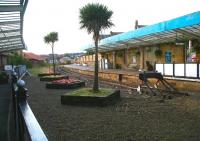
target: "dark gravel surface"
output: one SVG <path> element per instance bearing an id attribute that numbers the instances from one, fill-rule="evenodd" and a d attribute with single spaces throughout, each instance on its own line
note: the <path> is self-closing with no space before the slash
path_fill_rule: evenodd
<path id="1" fill-rule="evenodd" d="M 33 77 L 25 79 L 30 96 L 28 100 L 33 111 L 45 133 L 50 141 L 200 141 L 200 121 L 199 123 L 200 116 L 200 99 L 198 93 L 191 94 L 191 96 L 187 96 L 176 97 L 170 100 L 160 101 L 160 97 L 158 96 L 139 95 L 135 92 L 132 92 L 127 89 L 121 88 L 121 101 L 112 106 L 104 107 L 85 107 L 77 106 L 61 105 L 60 98 L 62 93 L 67 93 L 73 90 L 54 90 L 45 88 L 45 82 L 40 82 L 38 77 Z M 83 76 L 79 76 L 74 74 L 69 75 L 74 75 L 85 81 L 87 86 L 91 86 L 91 80 L 89 80 Z M 100 87 L 111 87 L 115 88 L 117 86 L 100 83 Z"/>

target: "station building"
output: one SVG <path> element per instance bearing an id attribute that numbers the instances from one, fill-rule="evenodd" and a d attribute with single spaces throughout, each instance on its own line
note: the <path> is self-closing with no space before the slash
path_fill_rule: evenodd
<path id="1" fill-rule="evenodd" d="M 137 70 L 142 69 L 147 69 L 147 64 L 150 64 L 155 69 L 156 64 L 163 63 L 169 64 L 170 63 L 178 63 L 197 62 L 200 58 L 199 52 L 200 44 L 200 11 L 186 15 L 170 20 L 162 22 L 148 26 L 143 26 L 134 30 L 128 32 L 122 33 L 105 38 L 99 41 L 99 67 L 102 69 L 133 69 Z M 83 63 L 89 66 L 94 66 L 94 55 L 86 55 L 77 59 L 77 63 Z M 85 49 L 88 51 L 94 51 L 94 45 L 90 45 Z"/>

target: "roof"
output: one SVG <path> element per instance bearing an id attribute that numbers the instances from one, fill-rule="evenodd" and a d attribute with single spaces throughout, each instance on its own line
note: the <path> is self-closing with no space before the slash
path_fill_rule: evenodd
<path id="1" fill-rule="evenodd" d="M 40 61 L 44 61 L 44 58 L 39 55 L 29 52 L 23 52 L 25 58 L 29 60 L 35 60 Z"/>
<path id="2" fill-rule="evenodd" d="M 200 13 L 199 11 L 167 21 L 162 22 L 134 30 L 120 34 L 110 37 L 103 39 L 99 42 L 99 50 L 100 52 L 126 48 L 130 46 L 132 47 L 135 46 L 143 46 L 159 44 L 164 43 L 169 43 L 174 42 L 177 40 L 182 41 L 186 41 L 190 39 L 199 39 L 200 37 Z M 89 50 L 94 49 L 94 45 L 90 45 L 85 48 Z"/>
<path id="3" fill-rule="evenodd" d="M 26 47 L 26 46 L 23 39 L 23 23 L 24 15 L 28 2 L 28 0 L 1 0 L 0 3 L 0 53 L 5 52 L 7 52 L 15 50 L 25 49 Z"/>

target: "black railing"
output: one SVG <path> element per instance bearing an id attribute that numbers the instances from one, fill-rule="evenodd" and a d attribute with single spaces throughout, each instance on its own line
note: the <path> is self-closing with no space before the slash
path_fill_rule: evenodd
<path id="1" fill-rule="evenodd" d="M 22 80 L 21 79 L 27 71 L 24 70 L 24 68 L 22 68 L 23 70 L 24 71 L 20 70 L 20 67 L 18 67 L 20 74 L 15 72 L 13 73 L 12 74 L 12 103 L 13 113 L 11 113 L 13 118 L 13 126 L 15 126 L 11 128 L 12 130 L 10 134 L 11 137 L 10 138 L 15 141 L 48 141 L 47 137 L 46 136 L 40 126 L 31 109 L 27 101 L 27 96 L 28 91 L 25 87 L 25 82 Z"/>

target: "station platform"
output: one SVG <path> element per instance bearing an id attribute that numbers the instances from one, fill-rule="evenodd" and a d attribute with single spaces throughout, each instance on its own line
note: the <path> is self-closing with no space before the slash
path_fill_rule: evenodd
<path id="1" fill-rule="evenodd" d="M 122 70 L 124 69 L 107 69 L 105 70 L 99 69 L 99 78 L 104 79 L 102 80 L 110 81 L 135 87 L 136 85 L 137 87 L 140 82 L 138 75 L 139 77 L 139 71 L 134 70 L 130 69 Z M 200 91 L 200 80 L 198 79 L 183 78 L 171 77 L 164 77 L 169 83 L 179 90 L 188 91 Z M 90 75 L 90 76 L 94 75 L 94 67 L 82 66 L 80 66 L 73 64 L 69 65 L 65 65 L 62 67 L 66 70 L 71 71 L 82 74 L 86 75 Z"/>

